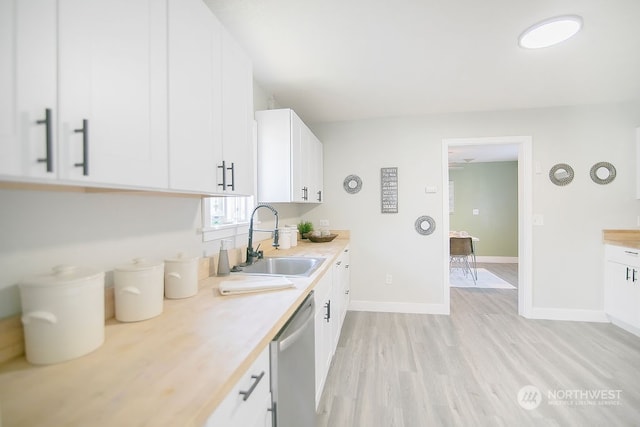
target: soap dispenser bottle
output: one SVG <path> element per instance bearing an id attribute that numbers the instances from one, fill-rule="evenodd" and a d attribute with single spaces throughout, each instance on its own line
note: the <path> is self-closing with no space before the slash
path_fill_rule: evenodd
<path id="1" fill-rule="evenodd" d="M 230 270 L 228 254 L 227 248 L 230 241 L 228 240 L 221 240 L 221 243 L 218 260 L 217 276 L 226 276 L 230 274 Z"/>

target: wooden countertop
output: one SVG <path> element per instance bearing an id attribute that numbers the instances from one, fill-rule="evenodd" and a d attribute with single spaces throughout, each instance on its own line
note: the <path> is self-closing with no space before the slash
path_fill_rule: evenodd
<path id="1" fill-rule="evenodd" d="M 328 258 L 310 278 L 293 278 L 296 287 L 291 289 L 233 296 L 221 296 L 216 288 L 221 281 L 231 279 L 211 277 L 200 282 L 200 291 L 195 297 L 179 300 L 165 300 L 163 313 L 155 318 L 135 323 L 122 323 L 112 319 L 107 322 L 105 343 L 96 351 L 76 359 L 55 365 L 35 366 L 28 363 L 24 357 L 17 358 L 0 366 L 0 410 L 2 426 L 201 426 L 286 322 L 323 274 L 331 269 L 334 260 L 350 242 L 341 236 L 328 243 L 299 242 L 298 246 L 267 255 L 288 256 L 318 256 Z"/>
<path id="2" fill-rule="evenodd" d="M 604 243 L 609 244 L 620 246 L 640 249 L 640 229 L 607 229 L 603 231 L 603 239 Z"/>

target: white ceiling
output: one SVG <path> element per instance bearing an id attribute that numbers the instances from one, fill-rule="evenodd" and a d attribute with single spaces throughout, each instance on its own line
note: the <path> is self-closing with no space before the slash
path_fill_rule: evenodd
<path id="1" fill-rule="evenodd" d="M 640 0 L 321 0 L 204 0 L 253 59 L 255 79 L 268 95 L 272 93 L 279 105 L 293 108 L 308 123 L 423 114 L 513 109 L 616 102 L 640 98 Z M 527 27 L 542 20 L 562 14 L 578 14 L 584 18 L 584 28 L 578 35 L 562 45 L 539 50 L 524 50 L 517 45 L 517 37 Z"/>

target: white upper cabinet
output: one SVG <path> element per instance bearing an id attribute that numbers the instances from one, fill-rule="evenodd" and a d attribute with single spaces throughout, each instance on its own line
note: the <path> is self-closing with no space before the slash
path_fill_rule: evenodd
<path id="1" fill-rule="evenodd" d="M 59 132 L 59 161 L 60 175 L 64 180 L 83 181 L 139 187 L 166 188 L 168 183 L 167 152 L 167 9 L 166 0 L 59 0 L 59 7 Z"/>
<path id="2" fill-rule="evenodd" d="M 323 145 L 315 135 L 311 133 L 312 139 L 311 143 L 312 147 L 312 153 L 310 165 L 311 175 L 311 182 L 310 201 L 321 203 L 323 200 L 324 195 L 323 182 L 324 177 L 323 172 Z"/>
<path id="3" fill-rule="evenodd" d="M 0 0 L 0 137 L 0 179 L 39 182 L 54 180 L 61 184 L 123 188 L 171 190 L 207 194 L 254 194 L 255 160 L 252 72 L 251 61 L 201 0 Z"/>
<path id="4" fill-rule="evenodd" d="M 640 200 L 640 127 L 638 127 L 635 132 L 636 134 L 636 198 Z"/>
<path id="5" fill-rule="evenodd" d="M 169 116 L 170 188 L 178 190 L 197 191 L 214 193 L 223 190 L 218 185 L 219 167 L 222 163 L 222 130 L 221 101 L 222 95 L 221 78 L 222 26 L 201 0 L 169 0 Z"/>
<path id="6" fill-rule="evenodd" d="M 318 203 L 322 201 L 322 144 L 296 114 L 290 109 L 262 110 L 255 113 L 258 126 L 258 199 L 262 202 L 283 202 Z"/>
<path id="7" fill-rule="evenodd" d="M 57 177 L 56 155 L 57 151 L 56 125 L 57 109 L 57 91 L 56 54 L 57 42 L 56 3 L 49 0 L 0 0 L 0 84 L 0 174 L 5 176 L 44 179 L 52 179 Z"/>
<path id="8" fill-rule="evenodd" d="M 304 203 L 309 200 L 310 172 L 309 164 L 311 155 L 310 132 L 306 132 L 306 126 L 292 110 L 291 113 L 291 183 L 291 201 Z M 263 145 L 259 146 L 264 149 Z M 270 148 L 266 147 L 267 151 Z"/>
<path id="9" fill-rule="evenodd" d="M 253 89 L 252 64 L 249 58 L 227 31 L 223 29 L 222 42 L 222 134 L 223 156 L 227 172 L 224 178 L 225 191 L 237 194 L 251 195 L 255 194 L 255 147 L 253 133 Z"/>
<path id="10" fill-rule="evenodd" d="M 252 66 L 250 60 L 201 0 L 169 0 L 169 120 L 170 188 L 180 190 L 224 194 L 254 194 L 254 155 L 252 127 L 253 105 Z"/>

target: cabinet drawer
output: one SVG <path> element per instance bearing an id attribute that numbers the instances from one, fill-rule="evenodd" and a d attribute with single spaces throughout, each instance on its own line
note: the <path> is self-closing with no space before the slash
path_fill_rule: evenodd
<path id="1" fill-rule="evenodd" d="M 269 349 L 267 346 L 218 407 L 208 419 L 206 425 L 208 427 L 245 427 L 252 424 L 250 423 L 256 419 L 256 414 L 263 413 L 267 413 L 269 406 L 265 406 L 265 402 L 270 402 L 270 380 L 269 357 Z M 247 392 L 255 385 L 252 392 L 245 400 L 245 395 L 240 392 Z"/>
<path id="2" fill-rule="evenodd" d="M 605 254 L 606 260 L 623 264 L 636 267 L 640 267 L 640 249 L 619 246 L 613 245 L 605 245 Z"/>

